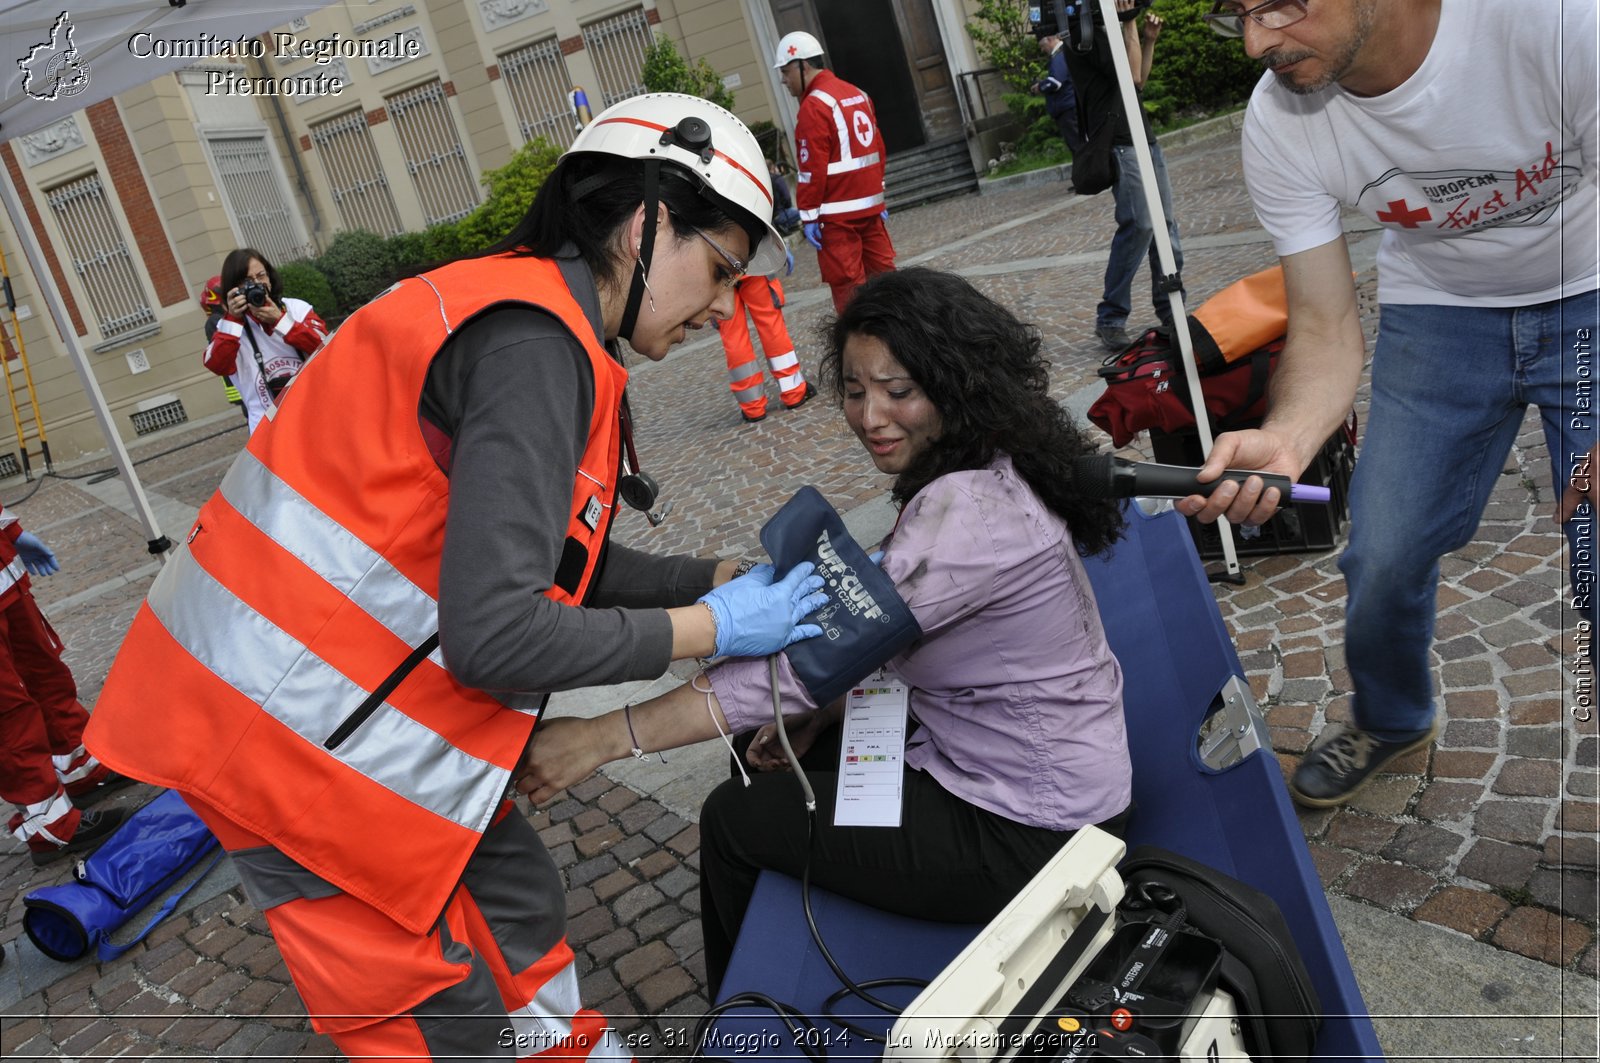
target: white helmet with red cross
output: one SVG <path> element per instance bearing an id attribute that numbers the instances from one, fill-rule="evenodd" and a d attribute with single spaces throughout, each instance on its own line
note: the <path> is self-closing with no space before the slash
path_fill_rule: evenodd
<path id="1" fill-rule="evenodd" d="M 772 225 L 773 199 L 771 181 L 765 159 L 755 136 L 735 115 L 705 99 L 678 93 L 654 93 L 627 98 L 606 109 L 578 134 L 567 154 L 594 153 L 645 161 L 655 158 L 693 174 L 706 192 L 755 218 L 765 230 L 748 266 L 749 273 L 760 274 L 772 273 L 786 264 L 784 242 Z"/>
<path id="2" fill-rule="evenodd" d="M 778 43 L 775 55 L 774 65 L 775 69 L 781 69 L 793 61 L 812 59 L 822 56 L 824 50 L 816 37 L 806 31 L 796 31 L 785 35 Z"/>

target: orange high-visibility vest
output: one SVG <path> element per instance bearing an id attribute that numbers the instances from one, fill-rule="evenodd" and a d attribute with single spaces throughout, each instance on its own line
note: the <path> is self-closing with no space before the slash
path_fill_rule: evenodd
<path id="1" fill-rule="evenodd" d="M 620 463 L 619 407 L 628 372 L 603 349 L 553 261 L 501 256 L 456 263 L 397 285 L 352 316 L 292 383 L 274 420 L 259 428 L 158 578 L 132 624 L 97 703 L 86 742 L 103 762 L 131 776 L 191 793 L 309 869 L 419 934 L 431 928 L 503 796 L 533 727 L 539 695 L 484 692 L 455 682 L 436 648 L 440 563 L 450 485 L 419 428 L 419 402 L 430 363 L 449 337 L 479 311 L 509 302 L 533 305 L 560 319 L 588 352 L 596 391 L 586 447 L 574 475 L 567 541 L 550 599 L 579 605 L 588 590 L 610 525 Z"/>

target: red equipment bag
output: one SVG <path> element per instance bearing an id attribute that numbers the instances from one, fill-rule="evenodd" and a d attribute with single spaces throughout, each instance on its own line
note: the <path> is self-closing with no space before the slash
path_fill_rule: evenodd
<path id="1" fill-rule="evenodd" d="M 1283 347 L 1287 325 L 1287 308 L 1281 267 L 1274 267 L 1235 282 L 1200 305 L 1188 320 L 1198 373 L 1213 434 L 1259 420 L 1266 414 L 1268 381 Z M 1151 328 L 1122 352 L 1108 356 L 1098 373 L 1107 383 L 1106 391 L 1089 409 L 1088 418 L 1111 435 L 1115 447 L 1125 447 L 1139 432 L 1154 429 L 1174 433 L 1196 425 L 1180 354 L 1166 328 Z"/>

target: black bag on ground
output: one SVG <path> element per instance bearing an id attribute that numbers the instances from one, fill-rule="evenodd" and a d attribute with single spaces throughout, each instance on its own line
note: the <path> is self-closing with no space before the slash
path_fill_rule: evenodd
<path id="1" fill-rule="evenodd" d="M 1140 846 L 1131 851 L 1120 866 L 1127 892 L 1119 911 L 1125 920 L 1139 922 L 1164 918 L 1175 906 L 1165 898 L 1172 895 L 1184 909 L 1187 925 L 1220 942 L 1224 951 L 1218 986 L 1233 995 L 1245 1043 L 1252 1059 L 1303 1060 L 1311 1056 L 1322 1020 L 1320 1001 L 1280 910 L 1268 895 L 1199 862 L 1155 846 Z"/>

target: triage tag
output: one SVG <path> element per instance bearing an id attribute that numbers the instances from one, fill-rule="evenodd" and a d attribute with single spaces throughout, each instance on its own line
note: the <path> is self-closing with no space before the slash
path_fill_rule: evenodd
<path id="1" fill-rule="evenodd" d="M 899 827 L 902 816 L 904 759 L 909 687 L 880 668 L 848 692 L 843 723 L 838 786 L 834 817 L 835 827 L 864 826 Z"/>

